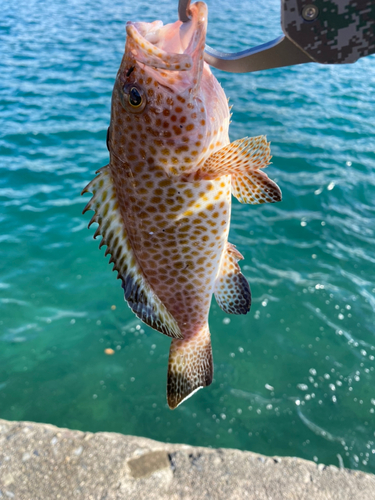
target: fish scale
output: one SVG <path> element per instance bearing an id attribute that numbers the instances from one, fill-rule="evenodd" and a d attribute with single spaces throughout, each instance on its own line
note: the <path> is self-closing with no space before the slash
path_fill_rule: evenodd
<path id="1" fill-rule="evenodd" d="M 228 241 L 232 192 L 242 202 L 256 204 L 281 200 L 280 189 L 261 171 L 270 161 L 269 144 L 263 136 L 237 141 L 229 145 L 228 132 L 230 113 L 225 93 L 203 59 L 207 21 L 207 7 L 202 1 L 191 5 L 192 19 L 184 25 L 179 21 L 164 27 L 161 22 L 147 23 L 128 23 L 125 52 L 114 86 L 107 142 L 111 161 L 84 190 L 94 193 L 86 208 L 96 210 L 92 222 L 100 223 L 96 235 L 100 234 L 122 283 L 127 304 L 139 318 L 151 327 L 172 338 L 168 365 L 167 398 L 170 408 L 174 408 L 200 388 L 212 384 L 213 364 L 208 315 L 213 293 L 220 307 L 229 314 L 247 314 L 251 303 L 250 288 L 237 263 L 243 257 Z"/>
<path id="2" fill-rule="evenodd" d="M 123 188 L 118 196 L 119 206 L 138 262 L 146 278 L 157 295 L 175 318 L 179 324 L 185 325 L 200 324 L 206 324 L 212 291 L 229 228 L 230 202 L 230 177 L 222 178 L 218 181 L 197 181 L 193 183 L 179 182 L 169 177 L 161 168 L 157 169 L 150 175 L 149 170 L 133 172 L 120 161 L 112 161 L 110 167 L 114 184 Z M 197 198 L 193 191 L 198 191 L 202 195 Z M 184 338 L 191 333 L 185 330 Z M 147 180 L 142 179 L 145 174 Z"/>

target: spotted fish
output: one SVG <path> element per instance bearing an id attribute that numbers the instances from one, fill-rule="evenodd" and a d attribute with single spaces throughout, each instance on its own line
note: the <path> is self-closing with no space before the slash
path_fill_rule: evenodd
<path id="1" fill-rule="evenodd" d="M 230 143 L 228 133 L 230 110 L 223 90 L 203 58 L 207 25 L 207 6 L 202 2 L 191 4 L 191 20 L 185 23 L 177 22 L 163 26 L 162 22 L 127 22 L 125 52 L 116 79 L 112 96 L 111 119 L 107 137 L 111 163 L 101 169 L 84 190 L 93 194 L 85 209 L 96 211 L 90 222 L 99 223 L 95 236 L 102 235 L 100 246 L 105 245 L 120 279 L 128 305 L 144 323 L 171 338 L 167 382 L 167 398 L 169 407 L 173 409 L 200 388 L 210 385 L 213 377 L 213 362 L 208 317 L 212 294 L 223 311 L 233 314 L 245 314 L 250 310 L 251 294 L 249 285 L 238 264 L 243 257 L 228 240 L 232 194 L 242 203 L 256 204 L 279 201 L 282 197 L 279 188 L 262 170 L 270 162 L 270 149 L 265 137 L 244 138 Z"/>

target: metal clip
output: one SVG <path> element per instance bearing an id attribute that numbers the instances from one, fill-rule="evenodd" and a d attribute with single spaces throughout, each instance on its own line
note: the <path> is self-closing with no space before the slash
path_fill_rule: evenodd
<path id="1" fill-rule="evenodd" d="M 307 5 L 305 0 L 281 0 L 281 26 L 285 35 L 259 46 L 235 53 L 227 53 L 216 50 L 206 45 L 204 59 L 210 65 L 227 72 L 242 73 L 295 65 L 303 63 L 316 62 L 327 64 L 342 64 L 355 62 L 358 58 L 375 53 L 375 0 L 369 0 L 340 0 L 340 9 L 332 16 L 331 11 L 325 7 L 328 0 L 312 0 Z M 190 21 L 190 0 L 179 0 L 179 17 L 182 22 Z M 324 36 L 319 35 L 324 32 Z"/>
<path id="2" fill-rule="evenodd" d="M 178 13 L 180 21 L 184 22 L 188 22 L 190 19 L 190 6 L 191 0 L 179 0 L 178 11 Z"/>

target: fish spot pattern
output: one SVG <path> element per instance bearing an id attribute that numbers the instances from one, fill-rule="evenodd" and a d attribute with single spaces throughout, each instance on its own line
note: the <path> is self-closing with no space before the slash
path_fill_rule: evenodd
<path id="1" fill-rule="evenodd" d="M 141 183 L 140 174 L 135 173 L 130 164 L 124 163 L 113 157 L 109 166 L 116 186 L 128 185 L 126 190 L 117 190 L 117 198 L 120 211 L 126 227 L 133 250 L 145 278 L 161 301 L 167 305 L 168 309 L 179 325 L 184 337 L 189 334 L 190 328 L 194 331 L 206 323 L 215 281 L 229 226 L 229 221 L 227 215 L 220 215 L 218 210 L 213 227 L 199 215 L 219 203 L 215 199 L 218 189 L 204 189 L 214 181 L 199 181 L 198 199 L 192 201 L 190 196 L 193 184 L 169 177 L 161 167 L 150 173 L 162 172 L 163 177 L 154 179 L 143 192 L 139 187 Z M 220 202 L 224 202 L 225 208 L 230 209 L 230 176 L 224 176 L 226 189 L 222 190 Z M 202 257 L 210 260 L 210 267 L 200 265 Z M 207 201 L 200 202 L 199 191 L 205 194 Z M 213 257 L 210 247 L 213 243 L 218 254 Z M 216 235 L 219 231 L 224 236 L 220 241 L 215 241 Z M 160 265 L 162 256 L 167 258 L 166 264 Z M 208 297 L 201 295 L 208 290 L 212 290 Z M 176 289 L 181 299 L 177 301 Z M 193 282 L 194 288 L 188 287 Z M 143 181 L 142 186 L 147 186 Z"/>
<path id="2" fill-rule="evenodd" d="M 232 245 L 227 244 L 231 209 L 231 191 L 241 202 L 250 203 L 274 202 L 282 197 L 278 188 L 261 170 L 270 160 L 269 146 L 264 137 L 243 140 L 230 144 L 228 133 L 230 110 L 223 90 L 203 59 L 207 21 L 207 7 L 202 1 L 190 4 L 193 32 L 186 50 L 171 46 L 181 39 L 174 31 L 180 29 L 179 23 L 164 26 L 160 23 L 128 23 L 125 53 L 116 79 L 112 98 L 110 132 L 107 139 L 111 163 L 83 190 L 94 193 L 86 208 L 96 210 L 92 221 L 100 224 L 94 236 L 100 235 L 122 280 L 125 298 L 137 316 L 153 328 L 172 337 L 168 370 L 168 405 L 173 409 L 196 390 L 212 383 L 213 365 L 208 316 L 213 292 L 223 311 L 243 315 L 250 309 L 251 297 L 250 288 L 237 263 L 241 256 Z M 139 106 L 133 106 L 128 94 L 131 87 L 136 87 L 141 100 Z"/>
<path id="3" fill-rule="evenodd" d="M 277 184 L 270 180 L 266 174 L 258 169 L 267 167 L 271 158 L 269 144 L 264 136 L 257 137 L 240 139 L 224 147 L 212 155 L 205 163 L 199 172 L 196 172 L 196 176 L 200 176 L 208 179 L 216 177 L 222 173 L 230 173 L 232 177 L 232 194 L 242 203 L 252 204 L 273 203 L 281 200 L 281 192 Z"/>
<path id="4" fill-rule="evenodd" d="M 183 98 L 183 102 L 177 99 L 176 95 L 165 92 L 160 82 L 150 76 L 143 83 L 143 91 L 148 100 L 143 114 L 127 115 L 125 110 L 114 102 L 112 106 L 112 121 L 113 125 L 111 135 L 112 152 L 116 150 L 119 158 L 133 162 L 145 161 L 160 166 L 170 175 L 175 176 L 186 175 L 196 171 L 197 163 L 202 163 L 223 143 L 229 142 L 227 128 L 217 127 L 216 123 L 207 122 L 205 127 L 199 126 L 202 122 L 206 124 L 207 110 L 200 102 L 190 102 L 188 98 Z M 134 60 L 128 64 L 135 67 L 131 74 L 126 80 L 138 82 L 140 71 Z M 119 80 L 114 88 L 114 95 L 121 94 L 123 82 Z M 228 109 L 223 110 L 221 120 L 229 122 Z M 118 129 L 116 134 L 114 128 Z M 178 121 L 178 125 L 173 124 Z"/>
<path id="5" fill-rule="evenodd" d="M 229 314 L 247 314 L 251 306 L 251 294 L 250 287 L 237 262 L 243 259 L 243 257 L 234 246 L 228 242 L 226 248 L 220 268 L 220 272 L 216 281 L 214 293 L 216 301 L 223 311 Z"/>
<path id="6" fill-rule="evenodd" d="M 176 321 L 160 300 L 153 292 L 144 277 L 136 261 L 120 211 L 117 205 L 115 190 L 111 176 L 109 166 L 100 170 L 99 175 L 90 182 L 83 192 L 91 192 L 94 194 L 83 211 L 94 210 L 95 212 L 88 226 L 95 222 L 99 224 L 93 238 L 101 234 L 102 238 L 99 247 L 106 245 L 107 249 L 105 255 L 111 254 L 110 263 L 114 262 L 114 268 L 118 273 L 118 277 L 122 280 L 125 296 L 129 306 L 138 317 L 147 324 L 168 336 L 178 338 L 183 337 Z M 105 191 L 110 199 L 104 206 L 101 200 Z"/>
<path id="7" fill-rule="evenodd" d="M 168 405 L 172 408 L 176 407 L 188 396 L 195 391 L 211 384 L 213 376 L 213 366 L 212 351 L 209 332 L 207 323 L 199 332 L 199 342 L 189 343 L 188 348 L 183 341 L 172 341 L 169 358 L 167 381 L 167 385 Z"/>

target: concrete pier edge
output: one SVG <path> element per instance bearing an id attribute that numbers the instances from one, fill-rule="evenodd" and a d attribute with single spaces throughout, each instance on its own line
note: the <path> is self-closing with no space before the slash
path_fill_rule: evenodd
<path id="1" fill-rule="evenodd" d="M 375 500 L 375 475 L 329 466 L 291 457 L 268 457 L 255 453 L 230 449 L 215 449 L 158 442 L 150 439 L 105 432 L 93 433 L 70 430 L 56 427 L 52 425 L 27 422 L 0 420 L 0 499 L 31 500 L 82 499 L 87 500 L 165 500 L 194 499 L 306 500 Z"/>

